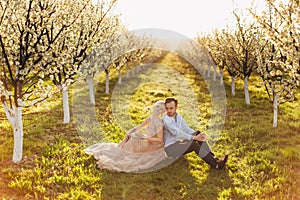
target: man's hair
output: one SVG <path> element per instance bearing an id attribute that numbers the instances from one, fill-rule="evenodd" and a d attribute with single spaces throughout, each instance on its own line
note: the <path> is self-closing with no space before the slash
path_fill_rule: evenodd
<path id="1" fill-rule="evenodd" d="M 177 106 L 178 102 L 176 98 L 170 97 L 165 99 L 165 104 L 170 103 L 173 101 L 175 102 L 175 106 Z"/>

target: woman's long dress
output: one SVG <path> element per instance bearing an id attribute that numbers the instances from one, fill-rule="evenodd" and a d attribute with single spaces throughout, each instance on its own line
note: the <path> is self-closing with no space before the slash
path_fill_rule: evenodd
<path id="1" fill-rule="evenodd" d="M 91 146 L 86 149 L 86 153 L 92 154 L 97 161 L 97 165 L 99 168 L 117 172 L 142 172 L 147 171 L 166 158 L 166 155 L 163 147 L 163 143 L 153 142 L 149 142 L 141 137 L 137 137 L 142 133 L 133 133 L 130 138 L 126 143 L 125 139 L 119 144 L 110 142 L 108 143 L 101 143 L 95 144 Z M 145 120 L 148 120 L 149 125 L 146 127 L 145 132 L 148 137 L 157 137 L 157 133 L 163 128 L 163 123 L 161 119 L 157 118 L 153 119 L 149 117 Z"/>

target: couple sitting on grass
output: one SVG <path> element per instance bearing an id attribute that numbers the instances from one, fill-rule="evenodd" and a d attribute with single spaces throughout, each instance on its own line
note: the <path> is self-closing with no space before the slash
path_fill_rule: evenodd
<path id="1" fill-rule="evenodd" d="M 215 157 L 206 141 L 206 134 L 199 131 L 196 131 L 188 127 L 181 115 L 176 112 L 178 103 L 176 98 L 166 98 L 165 101 L 158 101 L 154 104 L 153 112 L 144 122 L 128 131 L 125 138 L 119 144 L 113 143 L 100 143 L 92 145 L 86 149 L 86 153 L 92 154 L 97 161 L 97 164 L 99 168 L 117 172 L 141 172 L 146 171 L 168 158 L 176 159 L 184 155 L 193 151 L 202 159 L 214 169 L 223 169 L 228 159 L 228 154 L 223 158 L 217 158 Z M 145 134 L 143 134 L 139 131 L 145 127 Z"/>

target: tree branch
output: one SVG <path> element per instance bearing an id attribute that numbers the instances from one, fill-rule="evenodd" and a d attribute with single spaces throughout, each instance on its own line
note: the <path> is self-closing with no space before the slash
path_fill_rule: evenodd
<path id="1" fill-rule="evenodd" d="M 13 77 L 13 73 L 11 69 L 11 65 L 10 65 L 8 57 L 6 51 L 2 38 L 1 34 L 0 37 L 0 41 L 2 52 L 4 56 L 8 69 L 12 84 L 15 85 L 15 81 Z"/>

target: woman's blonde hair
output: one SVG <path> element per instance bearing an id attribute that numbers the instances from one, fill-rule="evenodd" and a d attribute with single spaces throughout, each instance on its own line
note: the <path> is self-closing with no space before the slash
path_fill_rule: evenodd
<path id="1" fill-rule="evenodd" d="M 155 102 L 154 106 L 157 105 L 165 104 L 163 100 L 159 100 Z"/>

